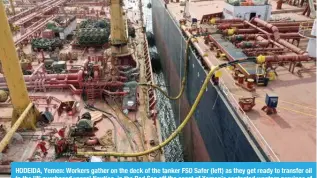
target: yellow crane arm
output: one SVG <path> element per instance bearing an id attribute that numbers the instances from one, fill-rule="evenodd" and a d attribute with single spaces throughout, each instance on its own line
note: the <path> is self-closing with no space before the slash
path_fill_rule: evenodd
<path id="1" fill-rule="evenodd" d="M 127 32 L 126 24 L 124 16 L 123 7 L 122 9 L 123 4 L 123 0 L 110 0 L 110 5 L 111 23 L 111 44 L 115 46 L 118 45 L 125 45 L 128 43 L 128 39 Z"/>
<path id="2" fill-rule="evenodd" d="M 31 102 L 30 101 L 27 90 L 22 71 L 20 65 L 18 55 L 16 51 L 9 24 L 7 18 L 3 2 L 0 2 L 0 22 L 1 26 L 0 31 L 0 59 L 2 66 L 3 73 L 6 79 L 6 81 L 10 94 L 11 100 L 13 107 L 12 122 L 12 126 L 21 115 Z M 22 122 L 21 127 L 28 129 L 34 129 L 37 116 L 40 114 L 34 107 L 26 116 L 27 119 Z"/>

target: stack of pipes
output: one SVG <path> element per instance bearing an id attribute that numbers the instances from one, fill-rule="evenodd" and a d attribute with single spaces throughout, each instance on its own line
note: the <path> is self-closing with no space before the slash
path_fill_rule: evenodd
<path id="1" fill-rule="evenodd" d="M 294 62 L 307 61 L 310 59 L 306 51 L 303 50 L 285 40 L 286 39 L 293 39 L 298 41 L 301 37 L 298 33 L 299 27 L 302 22 L 271 22 L 271 23 L 264 21 L 259 18 L 253 18 L 251 21 L 247 21 L 239 19 L 221 20 L 214 20 L 213 23 L 216 24 L 218 29 L 222 30 L 224 34 L 233 35 L 228 38 L 239 47 L 244 48 L 249 47 L 248 49 L 244 49 L 245 52 L 252 52 L 256 51 L 263 52 L 268 51 L 279 54 L 288 50 L 296 54 L 294 54 L 271 56 L 266 56 L 265 58 L 267 62 Z M 270 46 L 268 45 L 272 43 L 272 50 L 266 50 L 265 48 Z M 308 24 L 312 26 L 314 22 L 308 22 Z M 254 43 L 250 42 L 248 41 L 253 39 Z"/>
<path id="2" fill-rule="evenodd" d="M 28 88 L 35 88 L 36 86 L 34 81 L 39 80 L 43 80 L 44 78 L 44 82 L 43 84 L 45 88 L 67 88 L 71 90 L 73 94 L 80 94 L 82 93 L 82 89 L 75 88 L 79 86 L 81 88 L 85 85 L 84 82 L 83 75 L 84 71 L 80 69 L 77 73 L 59 74 L 46 74 L 43 78 L 39 78 L 38 79 L 39 75 L 35 75 L 37 71 L 36 69 L 31 75 L 24 75 L 24 79 Z M 125 83 L 118 81 L 112 81 L 110 82 L 100 81 L 93 84 L 97 87 L 101 86 L 112 87 L 123 87 Z M 6 89 L 7 87 L 6 83 L 5 78 L 4 76 L 0 76 L 0 88 L 2 89 Z"/>

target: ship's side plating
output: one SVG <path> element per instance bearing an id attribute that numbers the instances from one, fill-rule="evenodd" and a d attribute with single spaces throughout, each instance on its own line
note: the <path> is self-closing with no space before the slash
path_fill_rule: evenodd
<path id="1" fill-rule="evenodd" d="M 190 161 L 263 161 L 267 160 L 266 156 L 263 156 L 262 152 L 257 149 L 258 146 L 254 143 L 244 128 L 232 107 L 229 103 L 224 93 L 219 89 L 210 83 L 200 103 L 195 112 L 194 119 L 187 125 L 182 134 L 181 139 L 184 149 L 185 160 Z M 160 55 L 161 62 L 170 95 L 176 96 L 180 90 L 180 82 L 183 75 L 186 44 L 186 40 L 183 36 L 176 22 L 165 7 L 164 1 L 160 0 L 152 0 L 153 20 L 153 30 L 158 51 Z M 179 124 L 187 115 L 191 106 L 196 98 L 199 91 L 206 76 L 206 72 L 200 62 L 200 61 L 195 53 L 191 48 L 190 52 L 187 87 L 183 96 L 177 101 L 172 101 L 176 123 Z"/>

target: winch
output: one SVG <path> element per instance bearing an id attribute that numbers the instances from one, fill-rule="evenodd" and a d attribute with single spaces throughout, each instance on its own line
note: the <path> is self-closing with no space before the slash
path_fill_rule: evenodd
<path id="1" fill-rule="evenodd" d="M 71 136 L 80 136 L 84 135 L 86 136 L 90 136 L 94 135 L 94 131 L 98 129 L 94 127 L 94 123 L 91 118 L 92 118 L 90 113 L 89 112 L 85 112 L 78 121 L 75 126 L 73 126 L 70 128 Z"/>

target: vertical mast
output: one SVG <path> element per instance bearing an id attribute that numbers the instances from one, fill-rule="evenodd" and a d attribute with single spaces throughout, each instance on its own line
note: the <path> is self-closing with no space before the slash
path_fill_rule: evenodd
<path id="1" fill-rule="evenodd" d="M 127 53 L 127 46 L 128 40 L 126 18 L 125 12 L 124 12 L 122 7 L 123 5 L 123 0 L 110 0 L 110 4 L 111 24 L 111 38 L 112 52 L 118 54 Z"/>
<path id="2" fill-rule="evenodd" d="M 129 40 L 128 31 L 127 15 L 124 9 L 123 8 L 124 5 L 123 0 L 109 0 L 111 20 L 110 19 L 111 25 L 111 30 L 110 41 L 111 47 L 110 49 L 105 51 L 106 52 L 106 56 L 111 56 L 111 61 L 114 66 L 119 65 L 136 64 L 132 56 L 133 51 L 128 47 Z"/>

